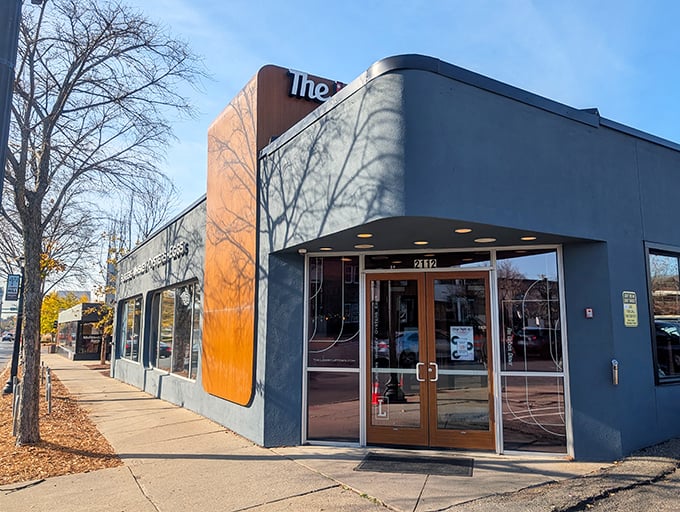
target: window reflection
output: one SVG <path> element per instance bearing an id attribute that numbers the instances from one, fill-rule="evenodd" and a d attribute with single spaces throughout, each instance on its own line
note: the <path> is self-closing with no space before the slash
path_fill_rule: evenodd
<path id="1" fill-rule="evenodd" d="M 360 413 L 359 404 L 359 372 L 341 371 L 359 368 L 359 257 L 312 257 L 309 261 L 309 282 L 307 364 L 307 440 L 359 442 Z M 317 371 L 319 367 L 336 368 L 336 371 Z"/>
<path id="2" fill-rule="evenodd" d="M 323 258 L 319 257 L 310 260 L 309 289 L 308 366 L 316 367 L 359 368 L 359 266 L 358 257 L 337 257 Z"/>
<path id="3" fill-rule="evenodd" d="M 500 342 L 501 363 L 503 371 L 526 371 L 561 372 L 563 363 L 560 315 L 559 286 L 555 250 L 529 252 L 509 251 L 497 253 L 497 270 L 500 320 L 501 324 Z"/>
<path id="4" fill-rule="evenodd" d="M 122 303 L 120 316 L 121 320 L 119 340 L 119 352 L 121 357 L 135 361 L 139 361 L 139 351 L 141 327 L 141 297 L 137 297 L 126 300 Z"/>
<path id="5" fill-rule="evenodd" d="M 560 318 L 559 281 L 557 269 L 557 252 L 552 250 L 502 251 L 497 254 L 497 276 L 499 301 L 502 411 L 504 450 L 510 450 L 566 453 L 566 425 L 564 403 L 563 342 Z M 555 373 L 555 376 L 536 376 L 537 372 Z"/>
<path id="6" fill-rule="evenodd" d="M 436 268 L 440 269 L 451 268 L 481 268 L 490 266 L 490 251 L 475 251 L 473 252 L 453 252 L 447 253 L 443 252 L 433 253 L 426 252 L 383 255 L 368 255 L 365 260 L 365 269 L 431 269 Z"/>
<path id="7" fill-rule="evenodd" d="M 312 440 L 320 440 L 350 442 L 359 442 L 360 411 L 359 406 L 359 373 L 329 372 L 313 372 L 308 373 L 307 387 L 308 395 L 307 439 Z"/>
<path id="8" fill-rule="evenodd" d="M 566 453 L 566 431 L 563 377 L 536 377 L 529 374 L 522 377 L 501 377 L 502 391 L 503 437 L 505 450 L 532 451 L 559 453 Z"/>
<path id="9" fill-rule="evenodd" d="M 678 255 L 664 251 L 651 250 L 649 257 L 650 281 L 651 288 L 650 292 L 654 315 L 654 345 L 656 372 L 659 381 L 676 381 L 680 376 L 680 283 L 679 260 Z"/>
<path id="10" fill-rule="evenodd" d="M 174 374 L 193 379 L 196 375 L 198 353 L 200 343 L 198 294 L 196 283 L 188 283 L 164 290 L 157 294 L 154 303 L 154 309 L 158 319 L 158 327 L 154 332 L 155 340 L 151 359 L 156 367 Z"/>

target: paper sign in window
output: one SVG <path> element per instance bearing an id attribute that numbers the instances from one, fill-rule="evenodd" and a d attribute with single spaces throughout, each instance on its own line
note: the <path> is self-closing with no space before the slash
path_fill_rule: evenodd
<path id="1" fill-rule="evenodd" d="M 472 326 L 450 326 L 451 359 L 455 361 L 474 361 L 474 332 Z"/>

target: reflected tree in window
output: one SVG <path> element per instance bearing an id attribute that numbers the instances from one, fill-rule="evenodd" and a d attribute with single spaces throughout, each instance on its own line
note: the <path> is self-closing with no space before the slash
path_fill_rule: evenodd
<path id="1" fill-rule="evenodd" d="M 655 372 L 659 382 L 668 381 L 677 382 L 680 377 L 680 275 L 677 255 L 659 251 L 650 251 L 649 262 L 652 307 L 654 316 L 654 336 L 653 340 L 655 360 Z"/>

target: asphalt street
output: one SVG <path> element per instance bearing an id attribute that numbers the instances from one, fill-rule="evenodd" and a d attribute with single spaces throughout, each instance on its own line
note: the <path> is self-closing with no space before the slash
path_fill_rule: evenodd
<path id="1" fill-rule="evenodd" d="M 13 342 L 0 341 L 0 368 L 4 368 L 6 364 L 11 358 L 13 346 Z"/>

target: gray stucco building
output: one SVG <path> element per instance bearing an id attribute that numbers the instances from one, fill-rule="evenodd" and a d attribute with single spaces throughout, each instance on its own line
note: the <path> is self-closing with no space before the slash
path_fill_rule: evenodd
<path id="1" fill-rule="evenodd" d="M 273 66 L 264 67 L 210 127 L 207 195 L 120 262 L 114 376 L 206 416 L 265 446 L 308 443 L 376 444 L 555 453 L 582 459 L 612 459 L 680 434 L 680 291 L 679 278 L 680 234 L 670 209 L 680 187 L 680 146 L 605 119 L 595 109 L 577 110 L 429 57 L 410 55 L 382 59 L 348 85 Z"/>

